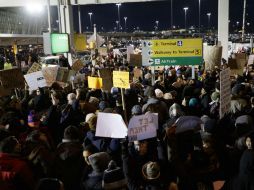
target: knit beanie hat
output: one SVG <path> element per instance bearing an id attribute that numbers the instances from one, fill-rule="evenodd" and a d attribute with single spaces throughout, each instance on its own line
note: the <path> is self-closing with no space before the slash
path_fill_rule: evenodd
<path id="1" fill-rule="evenodd" d="M 101 101 L 99 104 L 99 110 L 102 111 L 106 108 L 110 107 L 109 106 L 109 104 L 105 101 Z"/>
<path id="2" fill-rule="evenodd" d="M 163 92 L 159 89 L 155 89 L 155 94 L 157 98 L 163 98 L 163 94 L 164 96 Z"/>
<path id="3" fill-rule="evenodd" d="M 251 116 L 247 115 L 243 115 L 238 117 L 237 118 L 235 122 L 235 124 L 236 130 L 235 130 L 237 137 L 239 137 L 251 131 L 252 129 L 253 131 L 253 120 Z"/>
<path id="4" fill-rule="evenodd" d="M 150 73 L 146 73 L 148 74 L 145 74 L 144 78 L 148 80 L 152 78 L 152 75 Z"/>
<path id="5" fill-rule="evenodd" d="M 111 94 L 117 94 L 118 92 L 118 88 L 116 87 L 112 87 L 111 90 Z"/>
<path id="6" fill-rule="evenodd" d="M 189 101 L 189 107 L 197 107 L 198 105 L 199 104 L 197 99 L 195 98 L 191 98 Z"/>
<path id="7" fill-rule="evenodd" d="M 134 105 L 131 110 L 132 115 L 141 115 L 142 113 L 142 109 L 140 105 Z"/>
<path id="8" fill-rule="evenodd" d="M 220 97 L 220 93 L 218 92 L 213 92 L 211 96 L 212 101 L 218 101 Z"/>
<path id="9" fill-rule="evenodd" d="M 46 190 L 44 189 L 51 190 L 57 190 L 62 189 L 61 186 L 63 186 L 62 182 L 59 180 L 55 178 L 42 178 L 38 183 L 38 185 L 36 189 L 39 190 Z"/>
<path id="10" fill-rule="evenodd" d="M 121 189 L 122 188 L 126 187 L 127 183 L 127 182 L 123 173 L 122 169 L 116 165 L 115 161 L 111 160 L 108 165 L 108 169 L 107 169 L 104 171 L 102 185 L 105 190 Z"/>
<path id="11" fill-rule="evenodd" d="M 170 93 L 165 93 L 163 97 L 165 100 L 169 100 L 173 99 L 172 94 Z"/>
<path id="12" fill-rule="evenodd" d="M 105 171 L 103 170 L 106 170 L 110 161 L 110 157 L 108 153 L 104 152 L 98 152 L 100 153 L 96 153 L 89 156 L 88 159 L 94 171 L 100 173 Z"/>
<path id="13" fill-rule="evenodd" d="M 31 127 L 38 127 L 40 123 L 40 120 L 38 116 L 35 112 L 33 109 L 32 112 L 31 110 L 28 116 L 28 126 Z"/>
<path id="14" fill-rule="evenodd" d="M 5 153 L 13 153 L 18 142 L 16 138 L 13 136 L 9 136 L 11 137 L 8 137 L 4 139 L 0 142 L 0 152 Z"/>
<path id="15" fill-rule="evenodd" d="M 96 116 L 94 113 L 90 113 L 86 115 L 85 122 L 87 123 L 91 117 Z"/>
<path id="16" fill-rule="evenodd" d="M 89 99 L 89 103 L 90 103 L 97 107 L 99 103 L 99 99 L 95 97 L 90 97 Z"/>
<path id="17" fill-rule="evenodd" d="M 156 179 L 160 177 L 160 167 L 157 162 L 150 162 L 152 161 L 149 162 L 144 165 L 143 165 L 142 169 L 142 173 L 145 178 L 149 180 L 151 180 Z"/>
<path id="18" fill-rule="evenodd" d="M 80 133 L 77 127 L 73 126 L 68 126 L 64 131 L 64 137 L 63 141 L 79 141 L 80 137 Z"/>
<path id="19" fill-rule="evenodd" d="M 203 122 L 204 127 L 204 131 L 208 133 L 212 133 L 214 129 L 216 126 L 216 120 L 214 119 L 212 119 L 206 115 L 205 115 L 201 117 L 201 121 Z"/>
<path id="20" fill-rule="evenodd" d="M 87 122 L 89 126 L 90 130 L 95 131 L 96 129 L 97 120 L 97 116 L 95 115 L 92 116 L 92 118 L 91 116 Z"/>

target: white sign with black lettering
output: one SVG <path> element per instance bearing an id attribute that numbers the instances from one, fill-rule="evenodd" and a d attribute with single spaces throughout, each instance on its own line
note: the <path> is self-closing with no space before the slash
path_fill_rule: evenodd
<path id="1" fill-rule="evenodd" d="M 129 141 L 143 140 L 145 139 L 152 138 L 157 136 L 158 122 L 158 116 L 157 114 L 149 113 L 144 114 L 146 115 L 134 116 L 132 117 L 129 123 L 128 128 L 128 135 Z"/>
<path id="2" fill-rule="evenodd" d="M 220 118 L 223 118 L 224 115 L 229 112 L 231 100 L 231 87 L 230 72 L 230 68 L 226 68 L 220 72 Z"/>
<path id="3" fill-rule="evenodd" d="M 24 76 L 24 77 L 29 87 L 29 89 L 30 91 L 38 89 L 40 87 L 46 87 L 47 85 L 46 81 L 41 71 L 36 72 L 25 75 Z"/>

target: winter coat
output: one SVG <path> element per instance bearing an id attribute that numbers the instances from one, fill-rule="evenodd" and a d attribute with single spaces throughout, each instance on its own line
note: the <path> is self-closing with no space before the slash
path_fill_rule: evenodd
<path id="1" fill-rule="evenodd" d="M 241 158 L 240 162 L 239 175 L 235 182 L 234 189 L 237 190 L 254 190 L 254 151 L 252 150 L 245 150 Z"/>
<path id="2" fill-rule="evenodd" d="M 61 180 L 63 181 L 66 190 L 73 190 L 73 189 L 77 190 L 80 188 L 79 186 L 81 178 L 84 168 L 84 162 L 82 154 L 83 151 L 82 146 L 79 142 L 66 142 L 58 145 L 56 152 L 55 167 L 56 176 Z"/>
<path id="3" fill-rule="evenodd" d="M 3 190 L 33 190 L 35 186 L 35 180 L 34 182 L 33 174 L 27 163 L 19 157 L 20 156 L 4 153 L 0 153 L 0 189 Z"/>

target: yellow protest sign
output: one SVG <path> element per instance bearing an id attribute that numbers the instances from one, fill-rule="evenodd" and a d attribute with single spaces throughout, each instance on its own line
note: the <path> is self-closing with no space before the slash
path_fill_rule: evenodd
<path id="1" fill-rule="evenodd" d="M 86 36 L 83 34 L 74 34 L 74 42 L 75 50 L 78 51 L 82 51 L 86 50 Z"/>
<path id="2" fill-rule="evenodd" d="M 102 88 L 102 78 L 94 77 L 90 77 L 89 75 L 88 80 L 88 86 L 89 88 L 100 89 Z"/>
<path id="3" fill-rule="evenodd" d="M 129 72 L 119 71 L 113 71 L 113 86 L 115 87 L 122 88 L 126 88 L 124 89 L 130 88 L 129 79 Z"/>
<path id="4" fill-rule="evenodd" d="M 15 55 L 18 53 L 18 49 L 17 44 L 14 44 L 13 47 L 13 51 Z"/>

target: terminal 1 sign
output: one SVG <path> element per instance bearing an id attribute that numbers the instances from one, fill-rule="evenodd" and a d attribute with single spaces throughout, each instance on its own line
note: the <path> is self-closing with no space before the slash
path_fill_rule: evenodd
<path id="1" fill-rule="evenodd" d="M 155 66 L 176 65 L 201 65 L 203 62 L 203 43 L 201 38 L 195 38 L 193 39 L 170 39 L 142 41 L 142 65 L 145 66 Z"/>

